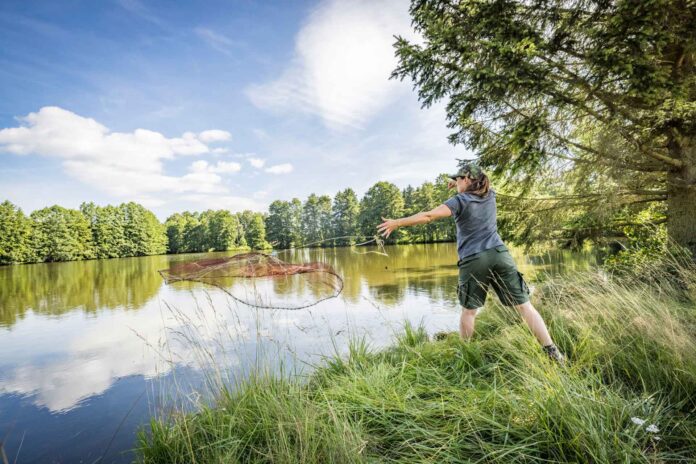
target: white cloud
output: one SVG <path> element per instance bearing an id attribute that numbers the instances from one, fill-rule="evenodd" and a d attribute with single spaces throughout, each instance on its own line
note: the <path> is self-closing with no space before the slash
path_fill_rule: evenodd
<path id="1" fill-rule="evenodd" d="M 206 160 L 198 160 L 191 164 L 190 169 L 193 173 L 209 173 L 220 174 L 235 173 L 241 171 L 241 164 L 237 162 L 232 162 L 218 161 L 215 165 L 210 165 Z"/>
<path id="2" fill-rule="evenodd" d="M 0 130 L 0 150 L 17 155 L 35 155 L 60 159 L 64 169 L 70 176 L 109 194 L 129 198 L 161 192 L 181 193 L 186 192 L 211 193 L 225 193 L 227 189 L 220 185 L 222 179 L 216 173 L 237 172 L 242 167 L 237 163 L 218 164 L 204 172 L 191 172 L 180 177 L 165 175 L 163 162 L 182 156 L 193 156 L 211 153 L 207 143 L 213 141 L 227 140 L 230 136 L 228 132 L 217 130 L 204 131 L 197 135 L 187 131 L 180 137 L 168 138 L 160 133 L 140 128 L 128 133 L 113 132 L 93 119 L 84 117 L 58 107 L 43 107 L 38 111 L 19 119 L 21 126 Z"/>
<path id="3" fill-rule="evenodd" d="M 198 139 L 205 143 L 211 143 L 216 142 L 227 141 L 231 140 L 231 135 L 228 131 L 214 129 L 212 130 L 208 130 L 198 133 Z"/>
<path id="4" fill-rule="evenodd" d="M 220 147 L 210 150 L 214 154 L 225 154 L 229 152 L 229 149 Z"/>
<path id="5" fill-rule="evenodd" d="M 268 173 L 275 174 L 286 174 L 292 172 L 294 168 L 293 168 L 292 164 L 288 163 L 284 163 L 282 164 L 274 165 L 267 168 L 264 170 Z"/>
<path id="6" fill-rule="evenodd" d="M 212 168 L 213 172 L 222 173 L 235 173 L 241 171 L 241 164 L 236 162 L 227 162 L 221 161 L 216 163 L 216 165 Z"/>
<path id="7" fill-rule="evenodd" d="M 252 167 L 260 169 L 261 168 L 265 165 L 265 160 L 260 158 L 253 157 L 248 159 L 248 160 Z"/>
<path id="8" fill-rule="evenodd" d="M 338 0 L 328 0 L 318 7 L 296 37 L 295 54 L 292 62 L 277 80 L 248 88 L 247 93 L 254 104 L 261 108 L 279 112 L 298 111 L 319 115 L 327 126 L 334 129 L 364 126 L 369 119 L 397 97 L 400 89 L 404 90 L 408 87 L 399 82 L 388 79 L 397 62 L 393 50 L 394 35 L 401 35 L 411 39 L 416 38 L 411 26 L 408 11 L 409 2 L 404 0 L 357 0 L 349 2 Z"/>

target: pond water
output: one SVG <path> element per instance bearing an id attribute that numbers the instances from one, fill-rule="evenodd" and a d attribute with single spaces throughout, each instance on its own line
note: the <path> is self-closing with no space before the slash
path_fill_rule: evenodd
<path id="1" fill-rule="evenodd" d="M 341 295 L 301 310 L 265 309 L 243 305 L 221 290 L 201 283 L 184 282 L 165 285 L 157 271 L 174 263 L 228 255 L 233 253 L 193 254 L 0 267 L 0 439 L 10 463 L 131 462 L 137 429 L 154 414 L 165 414 L 174 407 L 193 408 L 205 393 L 221 382 L 234 383 L 253 369 L 281 370 L 288 375 L 308 372 L 323 356 L 345 351 L 350 338 L 363 337 L 374 347 L 388 345 L 406 320 L 424 325 L 430 334 L 440 330 L 455 331 L 458 323 L 456 249 L 453 243 L 385 247 L 388 256 L 372 253 L 370 248 L 310 249 L 274 252 L 281 259 L 293 262 L 320 261 L 332 265 L 344 281 Z M 513 249 L 520 270 L 532 284 L 545 273 L 556 274 L 585 269 L 596 264 L 594 255 L 562 252 L 529 257 Z M 303 301 L 320 297 L 304 278 L 279 278 L 234 284 L 234 292 L 257 292 L 266 302 Z"/>

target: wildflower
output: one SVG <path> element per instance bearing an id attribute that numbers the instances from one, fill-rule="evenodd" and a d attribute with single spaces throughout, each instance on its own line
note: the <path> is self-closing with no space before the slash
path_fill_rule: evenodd
<path id="1" fill-rule="evenodd" d="M 652 438 L 654 441 L 658 441 L 661 440 L 661 437 L 654 435 L 656 436 L 652 436 Z"/>
<path id="2" fill-rule="evenodd" d="M 655 425 L 657 424 L 650 424 L 646 429 L 646 431 L 651 433 L 655 433 L 659 432 L 659 428 Z"/>
<path id="3" fill-rule="evenodd" d="M 646 421 L 637 417 L 632 417 L 631 420 L 633 423 L 639 426 L 642 426 Z"/>

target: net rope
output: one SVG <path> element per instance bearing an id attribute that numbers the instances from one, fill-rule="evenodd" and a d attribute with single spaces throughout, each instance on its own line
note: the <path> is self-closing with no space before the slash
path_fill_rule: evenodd
<path id="1" fill-rule="evenodd" d="M 238 302 L 258 308 L 283 309 L 295 310 L 313 306 L 323 301 L 339 296 L 343 289 L 343 279 L 331 265 L 321 262 L 290 263 L 270 254 L 254 251 L 225 257 L 207 258 L 190 261 L 173 263 L 169 268 L 159 271 L 166 284 L 189 281 L 202 283 L 217 287 Z M 309 300 L 294 301 L 289 297 L 284 298 L 282 303 L 272 301 L 272 298 L 262 298 L 263 288 L 273 287 L 272 295 L 276 296 L 276 287 L 282 289 L 284 285 L 295 286 L 311 296 Z M 384 242 L 378 235 L 371 239 L 351 246 L 351 253 L 362 254 L 372 253 L 388 256 L 384 248 Z M 309 244 L 278 251 L 283 252 L 307 247 L 329 241 L 347 238 L 354 238 L 354 235 L 330 238 Z M 374 243 L 378 249 L 358 252 L 356 248 Z"/>

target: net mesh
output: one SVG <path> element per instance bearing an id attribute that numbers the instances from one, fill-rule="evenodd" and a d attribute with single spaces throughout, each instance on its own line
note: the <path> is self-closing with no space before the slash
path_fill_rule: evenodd
<path id="1" fill-rule="evenodd" d="M 340 294 L 343 288 L 343 279 L 330 265 L 320 262 L 290 263 L 273 256 L 258 252 L 250 252 L 228 257 L 210 258 L 172 264 L 169 269 L 159 271 L 167 284 L 185 281 L 200 282 L 220 288 L 234 299 L 248 305 L 262 308 L 297 309 L 309 307 Z"/>

